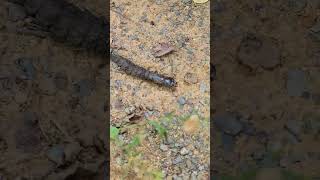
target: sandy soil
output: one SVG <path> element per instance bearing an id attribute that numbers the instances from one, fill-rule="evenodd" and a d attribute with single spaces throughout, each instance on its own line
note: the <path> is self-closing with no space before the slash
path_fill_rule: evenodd
<path id="1" fill-rule="evenodd" d="M 132 114 L 142 114 L 141 120 L 142 124 L 150 120 L 158 120 L 166 114 L 172 112 L 177 116 L 186 115 L 193 111 L 198 111 L 199 115 L 205 118 L 201 123 L 206 124 L 201 133 L 196 134 L 204 143 L 198 153 L 202 154 L 198 164 L 208 167 L 209 163 L 209 146 L 204 146 L 209 144 L 209 94 L 210 90 L 209 67 L 209 58 L 210 54 L 209 43 L 209 3 L 198 5 L 194 4 L 190 1 L 183 2 L 178 0 L 162 1 L 121 1 L 112 1 L 111 6 L 111 45 L 118 48 L 117 52 L 123 56 L 146 68 L 175 78 L 178 83 L 177 88 L 173 91 L 156 85 L 127 75 L 117 69 L 116 65 L 112 64 L 111 73 L 111 123 L 115 126 L 122 128 L 126 127 Z M 140 151 L 144 156 L 148 163 L 157 167 L 165 173 L 167 180 L 176 177 L 185 178 L 186 176 L 191 177 L 193 170 L 187 167 L 182 168 L 182 171 L 176 169 L 174 164 L 164 167 L 167 162 L 174 161 L 178 156 L 175 152 L 168 157 L 168 152 L 162 152 L 159 148 L 161 141 L 157 140 L 147 140 L 147 142 Z M 160 58 L 155 58 L 152 52 L 153 47 L 157 46 L 160 43 L 169 43 L 176 48 L 174 52 Z M 169 134 L 175 134 L 175 141 L 180 139 L 190 146 L 194 147 L 196 140 L 190 140 L 179 133 L 183 129 L 169 129 Z M 116 157 L 112 157 L 111 164 L 117 166 Z M 115 170 L 110 172 L 115 176 L 118 172 Z M 209 176 L 199 176 L 197 178 L 202 179 Z M 148 125 L 142 125 L 143 129 L 147 129 Z M 183 124 L 179 124 L 177 128 L 182 128 Z M 208 175 L 208 168 L 203 172 Z M 148 132 L 146 136 L 151 136 Z"/>

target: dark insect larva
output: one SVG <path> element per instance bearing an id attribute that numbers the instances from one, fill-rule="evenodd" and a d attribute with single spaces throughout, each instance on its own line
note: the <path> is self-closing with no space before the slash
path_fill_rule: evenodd
<path id="1" fill-rule="evenodd" d="M 133 63 L 127 59 L 124 58 L 118 55 L 113 52 L 110 52 L 110 56 L 112 61 L 117 64 L 120 68 L 122 70 L 129 74 L 136 76 L 140 78 L 152 81 L 160 85 L 162 85 L 168 87 L 175 87 L 177 84 L 175 80 L 173 78 L 164 76 L 154 72 L 152 72 L 148 70 Z"/>
<path id="2" fill-rule="evenodd" d="M 104 18 L 95 16 L 90 12 L 86 10 L 83 10 L 64 0 L 7 0 L 10 2 L 15 4 L 25 11 L 26 16 L 25 19 L 28 19 L 26 27 L 20 27 L 19 31 L 27 31 L 44 32 L 56 41 L 65 43 L 73 47 L 82 48 L 100 55 L 107 57 L 109 52 L 108 47 L 109 49 L 109 23 Z M 111 53 L 110 55 L 111 60 L 115 63 L 126 73 L 143 79 L 150 80 L 158 84 L 168 87 L 173 87 L 177 84 L 173 79 L 147 70 L 133 63 L 126 59 Z"/>

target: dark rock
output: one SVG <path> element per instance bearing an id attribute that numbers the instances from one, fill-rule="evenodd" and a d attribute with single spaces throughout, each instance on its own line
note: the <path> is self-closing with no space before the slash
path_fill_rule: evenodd
<path id="1" fill-rule="evenodd" d="M 307 99 L 305 100 L 310 100 L 311 96 L 310 92 L 306 92 L 306 91 L 302 93 L 302 98 Z"/>
<path id="2" fill-rule="evenodd" d="M 301 140 L 300 136 L 302 132 L 302 126 L 303 124 L 299 121 L 290 120 L 286 122 L 285 127 L 288 131 L 290 133 L 296 137 L 298 141 L 302 141 Z"/>
<path id="3" fill-rule="evenodd" d="M 72 143 L 68 144 L 67 144 L 64 149 L 65 159 L 66 161 L 70 161 L 70 162 L 74 160 L 79 152 L 80 152 L 81 148 L 79 143 L 75 142 Z"/>
<path id="4" fill-rule="evenodd" d="M 320 41 L 320 20 L 318 20 L 310 29 L 310 31 L 309 31 L 313 38 L 315 38 L 315 40 Z"/>
<path id="5" fill-rule="evenodd" d="M 23 151 L 25 153 L 36 153 L 40 151 L 42 149 L 41 144 L 41 131 L 37 124 L 31 125 L 33 124 L 28 124 L 31 122 L 25 122 L 24 126 L 20 128 L 15 132 L 15 136 L 16 148 Z"/>
<path id="6" fill-rule="evenodd" d="M 39 82 L 38 86 L 41 93 L 41 94 L 50 95 L 54 95 L 57 91 L 56 87 L 53 80 L 51 78 L 43 77 L 39 79 Z"/>
<path id="7" fill-rule="evenodd" d="M 31 58 L 21 57 L 23 58 L 18 58 L 15 62 L 17 66 L 22 72 L 24 76 L 28 79 L 32 80 L 34 79 L 36 74 L 36 70 L 32 62 L 32 59 Z"/>
<path id="8" fill-rule="evenodd" d="M 47 155 L 48 159 L 54 162 L 58 165 L 62 165 L 63 164 L 65 160 L 65 156 L 64 149 L 62 145 L 56 145 L 52 147 L 48 150 Z"/>
<path id="9" fill-rule="evenodd" d="M 266 152 L 266 153 L 260 163 L 262 167 L 270 168 L 275 167 L 277 167 L 278 164 L 280 159 L 277 159 L 280 157 L 276 157 L 275 154 L 276 153 L 270 152 Z"/>
<path id="10" fill-rule="evenodd" d="M 222 144 L 224 151 L 229 152 L 233 152 L 234 147 L 235 143 L 235 138 L 232 136 L 228 134 L 222 133 L 221 138 Z"/>
<path id="11" fill-rule="evenodd" d="M 320 105 L 320 94 L 315 93 L 311 95 L 311 98 L 315 105 Z"/>
<path id="12" fill-rule="evenodd" d="M 24 8 L 21 6 L 16 4 L 8 3 L 8 14 L 9 20 L 14 21 L 14 22 L 17 21 L 22 20 L 26 17 L 26 13 Z"/>
<path id="13" fill-rule="evenodd" d="M 213 11 L 216 13 L 220 13 L 226 10 L 225 2 L 223 1 L 216 1 L 218 2 L 214 3 L 213 7 Z"/>
<path id="14" fill-rule="evenodd" d="M 301 12 L 307 5 L 307 0 L 288 0 L 287 2 L 287 6 L 285 7 L 288 7 L 291 11 L 296 12 Z"/>
<path id="15" fill-rule="evenodd" d="M 90 96 L 91 92 L 94 90 L 95 86 L 95 82 L 91 80 L 87 79 L 83 79 L 85 80 L 80 80 L 77 84 L 76 82 L 75 89 L 76 87 L 76 92 L 80 94 L 79 95 L 83 97 L 84 96 Z"/>
<path id="16" fill-rule="evenodd" d="M 278 45 L 278 43 L 274 40 L 269 38 L 259 37 L 255 35 L 251 34 L 249 34 L 243 39 L 242 40 L 237 53 L 237 57 L 241 64 L 245 65 L 253 69 L 260 67 L 267 69 L 269 69 L 274 68 L 280 64 L 280 51 Z"/>
<path id="17" fill-rule="evenodd" d="M 57 73 L 54 78 L 54 83 L 57 89 L 65 90 L 67 88 L 68 84 L 68 79 L 65 73 Z"/>
<path id="18" fill-rule="evenodd" d="M 219 114 L 214 117 L 213 122 L 219 129 L 228 134 L 233 135 L 237 135 L 243 128 L 243 126 L 235 116 L 230 113 L 225 113 L 223 114 Z"/>
<path id="19" fill-rule="evenodd" d="M 287 79 L 287 83 L 286 88 L 287 86 L 287 92 L 289 96 L 301 97 L 303 94 L 303 93 L 307 91 L 306 86 L 306 77 L 304 72 L 300 70 L 289 70 Z"/>

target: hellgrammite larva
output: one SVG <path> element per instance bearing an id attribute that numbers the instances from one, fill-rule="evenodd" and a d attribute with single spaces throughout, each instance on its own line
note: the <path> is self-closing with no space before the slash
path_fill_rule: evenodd
<path id="1" fill-rule="evenodd" d="M 9 2 L 14 4 L 24 10 L 26 15 L 24 18 L 29 20 L 27 25 L 19 29 L 20 32 L 28 31 L 43 32 L 56 41 L 61 42 L 73 47 L 82 48 L 107 58 L 110 51 L 110 59 L 116 64 L 127 74 L 135 76 L 142 79 L 149 80 L 160 85 L 171 88 L 175 87 L 177 84 L 173 78 L 167 77 L 156 72 L 152 72 L 131 62 L 131 61 L 116 54 L 110 50 L 108 53 L 109 33 L 109 22 L 102 17 L 97 17 L 87 10 L 83 10 L 76 6 L 64 0 L 8 0 Z"/>
<path id="2" fill-rule="evenodd" d="M 135 64 L 129 60 L 120 56 L 116 54 L 112 51 L 110 51 L 110 56 L 113 61 L 114 62 L 119 66 L 121 70 L 125 71 L 127 73 L 138 77 L 142 79 L 150 80 L 158 84 L 168 87 L 175 87 L 177 83 L 176 82 L 173 78 L 158 74 L 158 73 L 147 70 L 146 69 Z"/>

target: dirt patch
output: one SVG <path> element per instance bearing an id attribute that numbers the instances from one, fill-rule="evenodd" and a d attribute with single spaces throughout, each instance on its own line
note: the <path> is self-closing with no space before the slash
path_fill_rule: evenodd
<path id="1" fill-rule="evenodd" d="M 285 178 L 291 179 L 296 176 L 291 173 L 298 173 L 306 176 L 319 177 L 319 172 L 312 167 L 319 165 L 319 147 L 314 144 L 318 141 L 319 131 L 319 106 L 316 95 L 319 90 L 319 84 L 316 77 L 319 72 L 319 42 L 317 38 L 319 34 L 318 27 L 319 2 L 313 1 L 292 1 L 288 0 L 276 1 L 266 1 L 260 2 L 244 0 L 240 1 L 214 1 L 215 6 L 213 11 L 215 19 L 213 33 L 213 40 L 216 45 L 214 62 L 217 72 L 217 79 L 214 83 L 214 91 L 213 96 L 214 112 L 220 116 L 214 116 L 215 126 L 213 141 L 213 173 L 218 177 L 234 174 L 236 178 L 242 175 L 248 179 L 249 174 L 252 178 L 257 173 L 260 177 L 270 171 L 278 176 L 279 172 L 283 172 Z"/>
<path id="2" fill-rule="evenodd" d="M 0 38 L 1 42 L 0 49 L 0 126 L 1 152 L 0 175 L 1 179 L 14 179 L 19 177 L 29 179 L 78 179 L 78 177 L 86 177 L 90 179 L 103 179 L 104 175 L 105 155 L 107 145 L 105 132 L 107 123 L 107 115 L 105 111 L 106 96 L 108 92 L 106 85 L 106 69 L 98 68 L 103 60 L 81 50 L 77 50 L 55 42 L 48 38 L 41 38 L 30 35 L 19 35 L 11 31 L 11 26 L 8 20 L 12 18 L 8 12 L 8 4 L 1 2 L 0 7 L 1 11 L 0 24 Z M 72 1 L 79 6 L 86 7 L 97 14 L 101 15 L 105 14 L 103 7 L 104 1 L 87 2 L 83 1 Z"/>
<path id="3" fill-rule="evenodd" d="M 141 158 L 148 164 L 156 168 L 167 178 L 187 178 L 192 176 L 199 179 L 208 178 L 209 166 L 209 146 L 204 145 L 209 143 L 209 94 L 210 90 L 209 81 L 209 57 L 210 53 L 209 44 L 209 3 L 196 5 L 189 1 L 172 0 L 174 1 L 111 1 L 111 43 L 119 54 L 146 68 L 174 78 L 178 85 L 174 91 L 127 75 L 117 69 L 116 65 L 112 64 L 111 73 L 111 124 L 121 129 L 127 129 L 119 135 L 127 143 L 139 133 L 135 130 L 130 130 L 131 124 L 138 124 L 142 135 L 146 136 L 138 152 L 142 154 Z M 178 117 L 191 114 L 195 111 L 203 118 L 199 118 L 201 126 L 197 123 L 193 123 L 201 132 L 197 131 L 194 136 L 199 138 L 199 143 L 183 130 L 184 120 Z M 121 152 L 116 147 L 113 151 L 111 163 L 113 167 L 127 166 L 129 163 L 128 156 L 124 155 L 124 160 Z M 176 50 L 162 57 L 154 57 L 154 48 L 165 42 Z M 164 128 L 167 132 L 172 141 L 166 142 L 160 137 Z M 148 168 L 137 168 L 130 177 L 137 177 Z M 126 170 L 114 168 L 111 173 L 115 178 Z M 134 114 L 141 114 L 140 119 L 133 123 L 131 119 Z M 159 123 L 149 125 L 151 120 Z M 169 122 L 162 120 L 164 116 Z M 167 117 L 171 112 L 173 116 Z M 184 167 L 188 161 L 188 166 Z"/>

